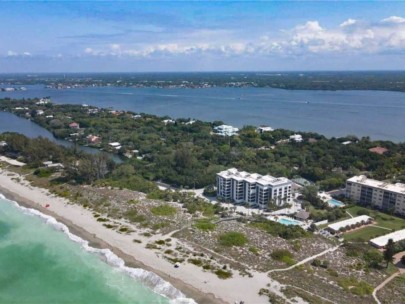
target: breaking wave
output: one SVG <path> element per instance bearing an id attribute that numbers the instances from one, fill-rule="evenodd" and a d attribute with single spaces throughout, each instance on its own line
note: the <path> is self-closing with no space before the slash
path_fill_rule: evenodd
<path id="1" fill-rule="evenodd" d="M 80 244 L 82 248 L 88 252 L 98 255 L 107 263 L 111 266 L 127 274 L 132 278 L 146 286 L 156 293 L 169 299 L 171 304 L 197 304 L 194 300 L 185 296 L 184 294 L 169 283 L 156 274 L 152 272 L 139 268 L 133 268 L 125 266 L 125 262 L 109 249 L 100 249 L 89 246 L 89 242 L 70 232 L 68 227 L 62 223 L 58 222 L 54 217 L 44 214 L 38 210 L 21 206 L 16 202 L 7 199 L 4 195 L 0 194 L 0 198 L 11 202 L 25 214 L 33 215 L 38 217 L 48 225 L 55 229 L 63 232 L 74 242 Z"/>

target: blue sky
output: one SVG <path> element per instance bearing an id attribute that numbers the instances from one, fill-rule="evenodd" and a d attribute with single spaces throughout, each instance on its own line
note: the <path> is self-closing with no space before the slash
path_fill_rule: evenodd
<path id="1" fill-rule="evenodd" d="M 221 1 L 180 2 L 88 1 L 42 1 L 20 2 L 0 1 L 0 72 L 99 72 L 184 71 L 315 70 L 405 70 L 405 2 L 360 1 L 356 2 L 286 2 L 241 2 Z"/>

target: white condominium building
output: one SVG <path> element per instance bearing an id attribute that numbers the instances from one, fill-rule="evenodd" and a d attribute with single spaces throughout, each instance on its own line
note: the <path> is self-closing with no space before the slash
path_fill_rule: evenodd
<path id="1" fill-rule="evenodd" d="M 221 126 L 214 127 L 214 131 L 217 135 L 226 136 L 230 136 L 237 135 L 239 130 L 238 128 L 228 125 L 219 125 Z"/>
<path id="2" fill-rule="evenodd" d="M 398 183 L 392 184 L 371 179 L 369 179 L 363 175 L 355 176 L 347 180 L 346 185 L 346 196 L 363 205 L 377 207 L 386 210 L 392 210 L 396 213 L 405 215 L 405 184 Z"/>
<path id="3" fill-rule="evenodd" d="M 221 172 L 217 174 L 217 195 L 225 199 L 228 199 L 236 203 L 247 203 L 250 205 L 258 205 L 261 207 L 266 207 L 269 202 L 271 201 L 280 206 L 286 203 L 290 203 L 292 199 L 291 188 L 292 182 L 285 177 L 277 178 L 268 175 L 252 174 L 232 168 Z"/>

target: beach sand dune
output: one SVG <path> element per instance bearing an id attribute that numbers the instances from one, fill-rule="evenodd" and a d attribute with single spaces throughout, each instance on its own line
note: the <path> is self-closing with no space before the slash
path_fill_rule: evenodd
<path id="1" fill-rule="evenodd" d="M 242 301 L 246 303 L 268 303 L 268 298 L 258 295 L 260 288 L 265 288 L 268 283 L 274 286 L 271 290 L 279 294 L 280 285 L 273 281 L 264 273 L 253 272 L 253 278 L 243 277 L 235 272 L 231 279 L 224 280 L 220 279 L 213 273 L 204 271 L 192 264 L 181 264 L 178 268 L 149 249 L 145 249 L 146 239 L 134 226 L 135 233 L 129 234 L 121 234 L 105 227 L 94 217 L 92 211 L 71 203 L 65 199 L 52 195 L 48 190 L 30 186 L 21 176 L 15 175 L 4 169 L 0 169 L 0 193 L 24 206 L 36 209 L 55 218 L 69 227 L 71 232 L 88 241 L 91 246 L 98 248 L 108 248 L 125 261 L 126 265 L 130 267 L 139 267 L 157 274 L 182 292 L 188 297 L 192 298 L 198 303 L 238 303 Z M 133 242 L 134 238 L 144 240 L 141 244 Z"/>

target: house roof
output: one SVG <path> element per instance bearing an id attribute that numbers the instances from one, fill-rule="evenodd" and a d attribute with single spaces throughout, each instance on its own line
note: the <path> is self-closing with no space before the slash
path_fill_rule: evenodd
<path id="1" fill-rule="evenodd" d="M 301 210 L 294 216 L 299 219 L 306 220 L 309 218 L 310 214 L 310 213 L 304 210 Z"/>
<path id="2" fill-rule="evenodd" d="M 369 151 L 377 154 L 382 155 L 389 150 L 383 147 L 378 146 L 376 147 L 370 148 Z"/>

